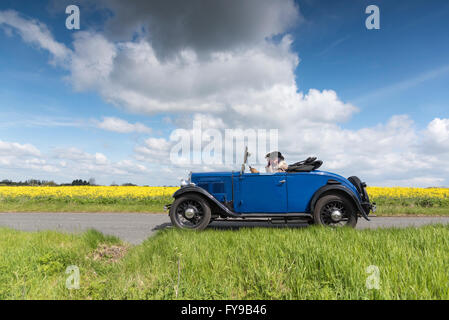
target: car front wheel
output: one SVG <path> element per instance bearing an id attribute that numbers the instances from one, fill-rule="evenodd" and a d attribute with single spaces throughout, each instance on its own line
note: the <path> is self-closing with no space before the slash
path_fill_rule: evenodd
<path id="1" fill-rule="evenodd" d="M 322 225 L 334 227 L 341 227 L 346 226 L 351 227 L 355 227 L 357 223 L 357 213 L 355 209 L 353 204 L 346 198 L 338 195 L 326 195 L 319 199 L 316 204 L 314 211 L 314 223 L 318 225 Z"/>
<path id="2" fill-rule="evenodd" d="M 173 225 L 180 228 L 189 229 L 202 230 L 206 228 L 210 222 L 211 218 L 211 212 L 210 208 L 208 204 L 201 196 L 195 195 L 186 195 L 176 199 L 173 203 L 170 209 L 170 218 Z"/>

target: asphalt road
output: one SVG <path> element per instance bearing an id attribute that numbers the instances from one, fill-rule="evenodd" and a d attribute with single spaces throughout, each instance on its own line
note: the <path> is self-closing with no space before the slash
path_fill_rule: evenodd
<path id="1" fill-rule="evenodd" d="M 92 228 L 99 230 L 105 234 L 114 235 L 125 241 L 135 244 L 140 243 L 160 229 L 171 227 L 171 223 L 167 214 L 118 213 L 0 213 L 0 226 L 8 227 L 24 231 L 55 230 L 69 232 L 81 232 L 87 229 Z M 449 223 L 449 217 L 372 217 L 370 222 L 360 218 L 357 227 L 359 229 L 385 227 L 396 227 L 419 226 L 430 224 L 442 223 L 444 224 Z M 265 227 L 276 228 L 288 227 L 292 228 L 305 227 L 304 224 L 275 225 L 265 222 L 215 222 L 210 225 L 210 228 L 225 229 L 237 229 L 243 227 Z"/>

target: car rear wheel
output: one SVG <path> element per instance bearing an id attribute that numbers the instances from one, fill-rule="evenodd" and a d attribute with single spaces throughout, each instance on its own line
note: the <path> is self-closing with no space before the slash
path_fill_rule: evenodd
<path id="1" fill-rule="evenodd" d="M 187 195 L 178 198 L 174 201 L 170 209 L 170 218 L 173 225 L 180 228 L 189 229 L 202 230 L 206 228 L 210 222 L 211 218 L 211 211 L 209 206 L 207 202 L 201 196 L 195 195 Z"/>
<path id="2" fill-rule="evenodd" d="M 357 213 L 352 203 L 346 198 L 339 195 L 326 195 L 319 199 L 316 204 L 314 211 L 314 223 L 318 225 L 323 225 L 333 227 L 344 227 L 342 226 L 354 227 L 357 223 Z"/>

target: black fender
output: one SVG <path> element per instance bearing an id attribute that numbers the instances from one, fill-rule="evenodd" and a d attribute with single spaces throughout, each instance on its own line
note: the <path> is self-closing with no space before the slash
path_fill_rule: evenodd
<path id="1" fill-rule="evenodd" d="M 206 198 L 212 203 L 213 203 L 227 215 L 231 217 L 241 217 L 241 215 L 236 213 L 232 211 L 222 203 L 219 201 L 214 197 L 207 191 L 202 188 L 195 185 L 188 185 L 177 190 L 172 196 L 176 199 L 182 195 L 188 193 L 200 194 L 201 195 Z"/>
<path id="2" fill-rule="evenodd" d="M 311 212 L 313 213 L 316 203 L 321 196 L 325 193 L 332 191 L 336 191 L 344 193 L 350 199 L 352 199 L 353 203 L 361 214 L 366 220 L 370 221 L 367 214 L 363 208 L 361 202 L 354 193 L 348 188 L 338 183 L 336 183 L 330 180 L 327 185 L 322 186 L 321 188 L 317 190 L 311 200 L 310 205 Z"/>

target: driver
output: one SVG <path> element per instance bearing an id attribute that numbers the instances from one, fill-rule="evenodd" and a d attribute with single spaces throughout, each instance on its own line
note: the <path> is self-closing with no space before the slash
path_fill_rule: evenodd
<path id="1" fill-rule="evenodd" d="M 285 172 L 288 168 L 288 164 L 284 161 L 284 157 L 281 153 L 277 151 L 275 151 L 268 153 L 265 157 L 267 160 L 266 172 L 271 173 L 281 172 Z"/>

